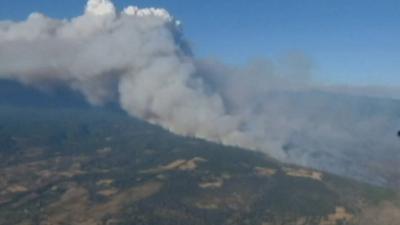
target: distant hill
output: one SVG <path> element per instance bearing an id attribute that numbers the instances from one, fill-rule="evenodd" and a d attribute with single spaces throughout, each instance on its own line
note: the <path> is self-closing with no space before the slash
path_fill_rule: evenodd
<path id="1" fill-rule="evenodd" d="M 41 107 L 66 107 L 83 108 L 88 106 L 84 99 L 81 95 L 66 88 L 61 88 L 44 90 L 40 90 L 29 86 L 25 86 L 18 82 L 0 79 L 0 105 L 7 105 L 24 107 L 28 106 Z"/>
<path id="2" fill-rule="evenodd" d="M 140 225 L 221 225 L 225 224 L 274 225 L 338 225 L 342 224 L 367 225 L 398 225 L 400 211 L 398 194 L 393 190 L 369 185 L 315 170 L 280 163 L 260 153 L 211 143 L 196 139 L 176 136 L 160 128 L 129 117 L 119 112 L 89 108 L 60 108 L 0 106 L 0 225 L 34 225 L 38 224 L 55 225 L 67 224 L 76 225 Z"/>

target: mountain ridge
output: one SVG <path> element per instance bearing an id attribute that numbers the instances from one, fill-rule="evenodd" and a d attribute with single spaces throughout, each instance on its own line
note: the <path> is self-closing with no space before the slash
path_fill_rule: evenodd
<path id="1" fill-rule="evenodd" d="M 395 218 L 399 211 L 397 194 L 394 190 L 373 186 L 312 169 L 278 162 L 262 153 L 216 144 L 194 138 L 182 137 L 118 112 L 93 109 L 22 109 L 18 107 L 2 106 L 0 111 L 1 133 L 0 164 L 1 170 L 0 217 L 0 224 L 46 224 L 57 225 L 66 224 L 127 224 L 259 224 L 312 225 L 366 224 L 361 222 L 373 213 L 380 222 Z M 382 212 L 390 215 L 381 218 Z"/>

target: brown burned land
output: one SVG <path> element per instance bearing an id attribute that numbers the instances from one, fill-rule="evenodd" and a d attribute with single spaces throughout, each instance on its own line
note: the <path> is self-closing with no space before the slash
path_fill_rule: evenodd
<path id="1" fill-rule="evenodd" d="M 398 195 L 395 191 L 382 187 L 376 187 L 319 171 L 280 163 L 260 153 L 211 143 L 191 138 L 179 137 L 159 128 L 114 112 L 104 112 L 88 109 L 77 110 L 55 109 L 24 109 L 9 107 L 1 107 L 0 115 L 0 225 L 155 225 L 221 225 L 225 224 L 274 225 L 398 225 L 400 212 Z"/>

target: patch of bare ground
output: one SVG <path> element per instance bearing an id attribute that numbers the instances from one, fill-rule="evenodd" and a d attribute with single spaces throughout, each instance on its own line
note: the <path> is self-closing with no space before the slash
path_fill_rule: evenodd
<path id="1" fill-rule="evenodd" d="M 69 221 L 68 224 L 75 225 L 98 225 L 102 224 L 102 219 L 106 216 L 110 216 L 118 214 L 123 209 L 126 204 L 131 203 L 150 197 L 159 191 L 163 184 L 159 182 L 149 182 L 139 186 L 133 187 L 118 193 L 113 190 L 104 194 L 113 194 L 106 203 L 95 204 L 89 200 L 89 192 L 84 188 L 74 183 L 71 184 L 69 188 L 58 201 L 49 206 L 46 210 L 46 215 L 44 221 L 40 224 L 47 225 L 60 225 L 65 224 L 65 221 Z"/>
<path id="2" fill-rule="evenodd" d="M 110 197 L 116 194 L 116 192 L 117 194 L 119 190 L 115 188 L 110 188 L 112 189 L 106 189 L 98 191 L 97 194 L 98 194 L 105 197 Z"/>
<path id="3" fill-rule="evenodd" d="M 373 206 L 367 207 L 363 209 L 361 214 L 356 218 L 356 224 L 365 225 L 399 225 L 400 223 L 400 208 L 394 204 L 390 202 L 385 202 L 375 206 Z"/>
<path id="4" fill-rule="evenodd" d="M 8 192 L 13 194 L 18 193 L 23 193 L 28 191 L 29 190 L 25 187 L 21 185 L 10 185 L 7 189 Z"/>
<path id="5" fill-rule="evenodd" d="M 194 206 L 201 209 L 215 210 L 218 209 L 228 209 L 238 211 L 250 211 L 250 205 L 258 198 L 254 194 L 247 191 L 243 191 L 241 192 L 232 192 L 221 194 L 222 193 L 213 194 L 208 192 L 194 200 Z"/>
<path id="6" fill-rule="evenodd" d="M 254 169 L 256 174 L 260 176 L 263 176 L 268 177 L 272 176 L 276 174 L 277 170 L 275 169 L 264 167 L 255 167 L 255 169 Z"/>
<path id="7" fill-rule="evenodd" d="M 85 173 L 81 168 L 80 158 L 64 157 L 57 157 L 47 160 L 43 160 L 15 165 L 5 168 L 0 171 L 0 204 L 6 203 L 12 200 L 21 193 L 30 192 L 34 192 L 42 188 L 56 183 L 65 178 L 71 178 Z"/>
<path id="8" fill-rule="evenodd" d="M 347 222 L 344 224 L 348 224 L 354 222 L 354 215 L 348 212 L 347 211 L 344 207 L 338 207 L 340 206 L 336 207 L 335 213 L 333 213 L 329 215 L 320 222 L 320 225 L 336 225 L 340 222 Z"/>
<path id="9" fill-rule="evenodd" d="M 220 188 L 224 186 L 225 181 L 229 180 L 233 177 L 230 174 L 226 173 L 225 173 L 218 177 L 215 177 L 213 176 L 205 178 L 203 181 L 198 184 L 199 187 L 205 189 L 211 188 L 212 189 Z"/>
<path id="10" fill-rule="evenodd" d="M 81 163 L 79 161 L 75 161 L 69 168 L 69 169 L 64 172 L 58 172 L 57 174 L 64 177 L 71 178 L 80 175 L 86 174 L 86 172 L 81 170 Z"/>
<path id="11" fill-rule="evenodd" d="M 101 186 L 109 186 L 113 184 L 114 180 L 112 179 L 102 179 L 104 180 L 100 180 L 96 182 L 96 185 Z"/>
<path id="12" fill-rule="evenodd" d="M 219 188 L 223 186 L 224 182 L 224 180 L 222 179 L 216 179 L 212 181 L 208 181 L 200 183 L 199 186 L 202 188 Z"/>
<path id="13" fill-rule="evenodd" d="M 310 170 L 302 169 L 288 168 L 284 168 L 284 172 L 285 172 L 287 176 L 300 177 L 302 177 L 316 180 L 321 181 L 322 181 L 323 177 L 323 175 L 321 172 Z"/>
<path id="14" fill-rule="evenodd" d="M 82 224 L 85 220 L 86 215 L 83 213 L 86 211 L 89 204 L 89 193 L 85 188 L 81 187 L 74 183 L 71 183 L 68 189 L 62 196 L 59 201 L 56 202 L 49 206 L 46 213 L 44 217 L 44 221 L 42 221 L 43 225 L 56 225 L 61 224 L 65 221 L 69 221 L 75 224 Z M 88 225 L 93 224 L 97 224 L 95 223 L 88 223 Z"/>
<path id="15" fill-rule="evenodd" d="M 159 167 L 147 170 L 141 171 L 141 173 L 160 173 L 175 170 L 187 171 L 191 171 L 197 169 L 199 163 L 206 162 L 207 160 L 203 158 L 199 157 L 195 157 L 195 158 L 189 160 L 179 159 L 172 162 L 166 165 L 159 166 Z"/>

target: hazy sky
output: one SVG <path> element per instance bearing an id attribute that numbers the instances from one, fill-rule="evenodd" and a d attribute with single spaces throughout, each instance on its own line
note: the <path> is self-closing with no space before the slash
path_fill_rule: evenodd
<path id="1" fill-rule="evenodd" d="M 202 57 L 209 57 L 218 58 L 231 64 L 243 63 L 253 58 L 260 57 L 275 57 L 290 51 L 301 51 L 308 55 L 314 62 L 318 79 L 325 82 L 333 82 L 378 85 L 382 84 L 398 86 L 400 82 L 400 1 L 396 0 L 261 0 L 254 1 L 244 0 L 209 1 L 180 0 L 113 0 L 119 8 L 128 5 L 164 7 L 183 22 L 186 37 L 190 40 L 196 54 Z M 38 11 L 50 16 L 60 18 L 68 18 L 82 13 L 86 0 L 0 0 L 0 19 L 22 20 L 32 11 Z"/>

